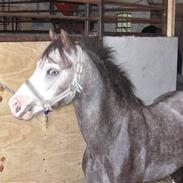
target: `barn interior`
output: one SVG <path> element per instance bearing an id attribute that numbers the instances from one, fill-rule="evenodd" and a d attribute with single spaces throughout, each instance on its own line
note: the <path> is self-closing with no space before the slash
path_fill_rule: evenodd
<path id="1" fill-rule="evenodd" d="M 183 90 L 183 66 L 182 62 L 183 46 L 183 0 L 0 0 L 0 83 L 15 90 L 30 76 L 35 67 L 36 62 L 50 42 L 50 38 L 48 33 L 50 29 L 60 35 L 61 28 L 74 37 L 89 36 L 97 36 L 107 45 L 116 49 L 115 56 L 118 64 L 124 66 L 133 82 L 136 88 L 136 94 L 140 98 L 147 104 L 151 104 L 156 97 L 169 91 L 179 90 Z M 5 183 L 15 182 L 20 183 L 85 183 L 84 175 L 82 171 L 82 157 L 85 147 L 85 143 L 77 125 L 77 121 L 73 106 L 71 105 L 60 108 L 49 115 L 49 126 L 45 131 L 42 116 L 38 116 L 29 122 L 25 122 L 15 119 L 11 114 L 7 104 L 11 94 L 2 88 L 0 88 L 0 182 Z M 169 183 L 173 180 L 169 177 L 165 180 L 160 183 Z"/>

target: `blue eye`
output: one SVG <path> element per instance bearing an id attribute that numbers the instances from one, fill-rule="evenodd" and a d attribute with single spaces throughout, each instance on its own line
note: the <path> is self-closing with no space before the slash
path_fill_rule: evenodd
<path id="1" fill-rule="evenodd" d="M 55 69 L 49 69 L 47 72 L 48 75 L 53 76 L 57 76 L 59 73 L 59 71 Z"/>

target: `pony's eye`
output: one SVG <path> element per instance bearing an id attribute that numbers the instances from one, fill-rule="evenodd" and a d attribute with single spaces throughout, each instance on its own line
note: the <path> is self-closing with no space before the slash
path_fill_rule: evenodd
<path id="1" fill-rule="evenodd" d="M 49 69 L 47 72 L 48 75 L 53 76 L 57 76 L 59 73 L 59 71 L 55 69 Z"/>

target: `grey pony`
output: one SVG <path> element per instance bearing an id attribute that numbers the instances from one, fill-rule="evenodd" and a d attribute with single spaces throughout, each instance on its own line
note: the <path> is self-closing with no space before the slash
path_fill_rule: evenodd
<path id="1" fill-rule="evenodd" d="M 93 38 L 84 38 L 77 40 L 77 44 L 82 49 L 83 55 L 83 69 L 80 84 L 83 89 L 81 93 L 77 93 L 73 101 L 78 120 L 79 126 L 84 139 L 87 145 L 83 160 L 83 169 L 88 183 L 144 183 L 159 180 L 171 174 L 183 166 L 183 92 L 171 92 L 160 97 L 150 106 L 145 106 L 142 101 L 135 96 L 134 92 L 134 88 L 132 83 L 125 72 L 114 63 L 112 48 L 105 47 L 100 40 Z M 49 53 L 54 49 L 59 48 L 61 61 L 66 59 L 68 55 L 64 55 L 65 50 L 69 53 L 76 48 L 76 43 L 64 32 L 61 38 L 55 39 L 43 53 L 43 57 L 50 57 Z M 50 59 L 54 62 L 54 57 Z"/>

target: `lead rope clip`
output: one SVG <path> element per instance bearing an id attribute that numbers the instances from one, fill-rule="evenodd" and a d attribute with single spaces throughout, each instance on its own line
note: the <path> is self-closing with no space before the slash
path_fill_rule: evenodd
<path id="1" fill-rule="evenodd" d="M 48 126 L 48 115 L 50 111 L 51 110 L 45 110 L 44 113 L 44 124 L 45 132 L 47 130 Z"/>

